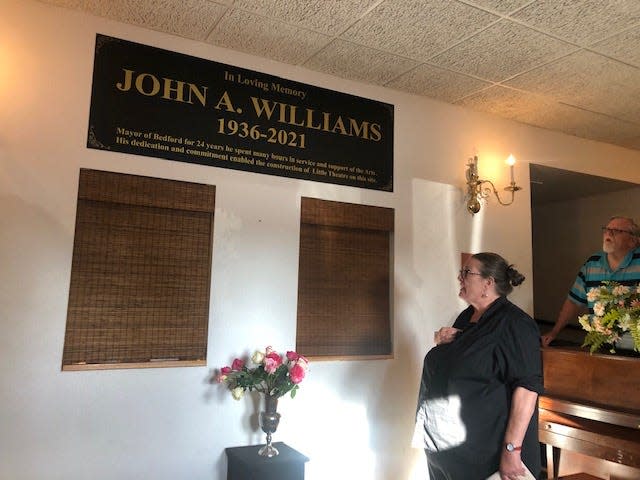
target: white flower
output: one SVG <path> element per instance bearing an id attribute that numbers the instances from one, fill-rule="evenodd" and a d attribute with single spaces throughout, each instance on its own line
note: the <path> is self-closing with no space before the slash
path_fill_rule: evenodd
<path id="1" fill-rule="evenodd" d="M 231 391 L 232 395 L 235 400 L 240 400 L 244 395 L 244 388 L 239 386 L 238 386 Z"/>
<path id="2" fill-rule="evenodd" d="M 594 305 L 593 309 L 596 316 L 600 317 L 604 316 L 605 312 L 605 303 L 601 302 L 596 302 Z"/>
<path id="3" fill-rule="evenodd" d="M 585 338 L 584 346 L 590 345 L 592 354 L 603 344 L 615 344 L 625 332 L 631 332 L 635 339 L 640 333 L 640 285 L 626 286 L 614 281 L 604 281 L 600 287 L 590 289 L 587 295 L 588 301 L 593 304 L 593 314 L 579 316 L 578 321 L 587 334 Z M 640 342 L 634 343 L 636 350 L 640 352 Z M 615 353 L 615 348 L 610 351 Z"/>
<path id="4" fill-rule="evenodd" d="M 621 296 L 626 294 L 629 293 L 630 289 L 628 286 L 620 285 L 616 285 L 612 290 L 612 294 L 615 296 Z"/>
<path id="5" fill-rule="evenodd" d="M 600 289 L 598 288 L 592 288 L 588 291 L 587 296 L 587 298 L 588 302 L 592 303 L 593 302 L 599 298 Z"/>
<path id="6" fill-rule="evenodd" d="M 631 318 L 629 313 L 625 313 L 618 321 L 619 327 L 620 325 L 621 330 L 625 332 L 629 330 L 631 326 Z"/>
<path id="7" fill-rule="evenodd" d="M 252 357 L 252 361 L 253 363 L 258 365 L 262 363 L 264 359 L 265 355 L 264 353 L 258 350 L 256 350 L 253 355 Z"/>
<path id="8" fill-rule="evenodd" d="M 585 314 L 578 317 L 578 320 L 581 325 L 585 331 L 589 332 L 593 330 L 589 318 L 589 314 Z"/>
<path id="9" fill-rule="evenodd" d="M 597 318 L 597 317 L 593 319 L 593 323 L 592 325 L 593 329 L 597 332 L 604 333 L 605 329 L 601 323 L 600 318 Z"/>

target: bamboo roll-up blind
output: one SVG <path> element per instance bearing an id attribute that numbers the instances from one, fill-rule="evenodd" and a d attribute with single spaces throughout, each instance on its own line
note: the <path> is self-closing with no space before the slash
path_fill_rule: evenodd
<path id="1" fill-rule="evenodd" d="M 392 355 L 391 320 L 391 246 L 394 218 L 394 209 L 302 198 L 301 209 L 300 255 L 299 263 L 297 338 L 296 350 L 305 355 L 315 357 L 372 357 L 388 356 Z"/>
<path id="2" fill-rule="evenodd" d="M 63 357 L 63 369 L 120 368 L 179 365 L 204 365 L 206 360 L 215 186 L 82 169 L 80 177 L 69 300 Z"/>

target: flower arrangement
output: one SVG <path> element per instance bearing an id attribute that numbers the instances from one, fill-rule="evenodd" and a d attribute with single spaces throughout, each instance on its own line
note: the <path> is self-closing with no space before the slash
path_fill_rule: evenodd
<path id="1" fill-rule="evenodd" d="M 578 321 L 587 333 L 584 341 L 583 346 L 589 346 L 591 354 L 606 344 L 612 345 L 610 352 L 615 353 L 615 344 L 625 332 L 629 332 L 633 340 L 635 350 L 640 352 L 640 285 L 634 286 L 626 286 L 614 281 L 602 282 L 601 286 L 590 289 L 587 294 L 588 302 L 594 302 L 593 314 L 586 314 L 578 317 Z"/>
<path id="2" fill-rule="evenodd" d="M 270 347 L 267 347 L 264 352 L 259 350 L 254 353 L 250 360 L 256 367 L 249 368 L 246 361 L 238 358 L 233 361 L 231 367 L 226 366 L 220 369 L 220 373 L 217 379 L 218 383 L 226 383 L 231 392 L 234 399 L 239 400 L 244 396 L 245 391 L 257 391 L 273 397 L 278 398 L 290 392 L 291 398 L 294 398 L 301 382 L 305 377 L 308 367 L 308 362 L 305 357 L 293 351 L 288 351 L 284 357 L 279 354 Z"/>

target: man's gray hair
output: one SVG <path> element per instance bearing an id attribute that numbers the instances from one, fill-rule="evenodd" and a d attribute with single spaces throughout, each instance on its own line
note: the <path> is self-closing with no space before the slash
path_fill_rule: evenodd
<path id="1" fill-rule="evenodd" d="M 631 227 L 631 234 L 637 238 L 640 238 L 640 228 L 636 222 L 630 217 L 618 215 L 614 215 L 608 220 L 611 221 L 617 219 L 625 220 L 626 221 L 630 223 Z"/>

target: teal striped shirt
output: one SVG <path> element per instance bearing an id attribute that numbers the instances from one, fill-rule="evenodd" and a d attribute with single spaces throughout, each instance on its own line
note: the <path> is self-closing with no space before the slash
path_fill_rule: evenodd
<path id="1" fill-rule="evenodd" d="M 602 251 L 590 256 L 582 266 L 568 295 L 568 299 L 575 303 L 589 308 L 591 313 L 593 305 L 587 301 L 587 293 L 590 289 L 598 286 L 604 281 L 615 281 L 628 286 L 640 284 L 640 246 L 628 253 L 615 271 L 612 271 L 608 263 L 606 253 Z"/>

